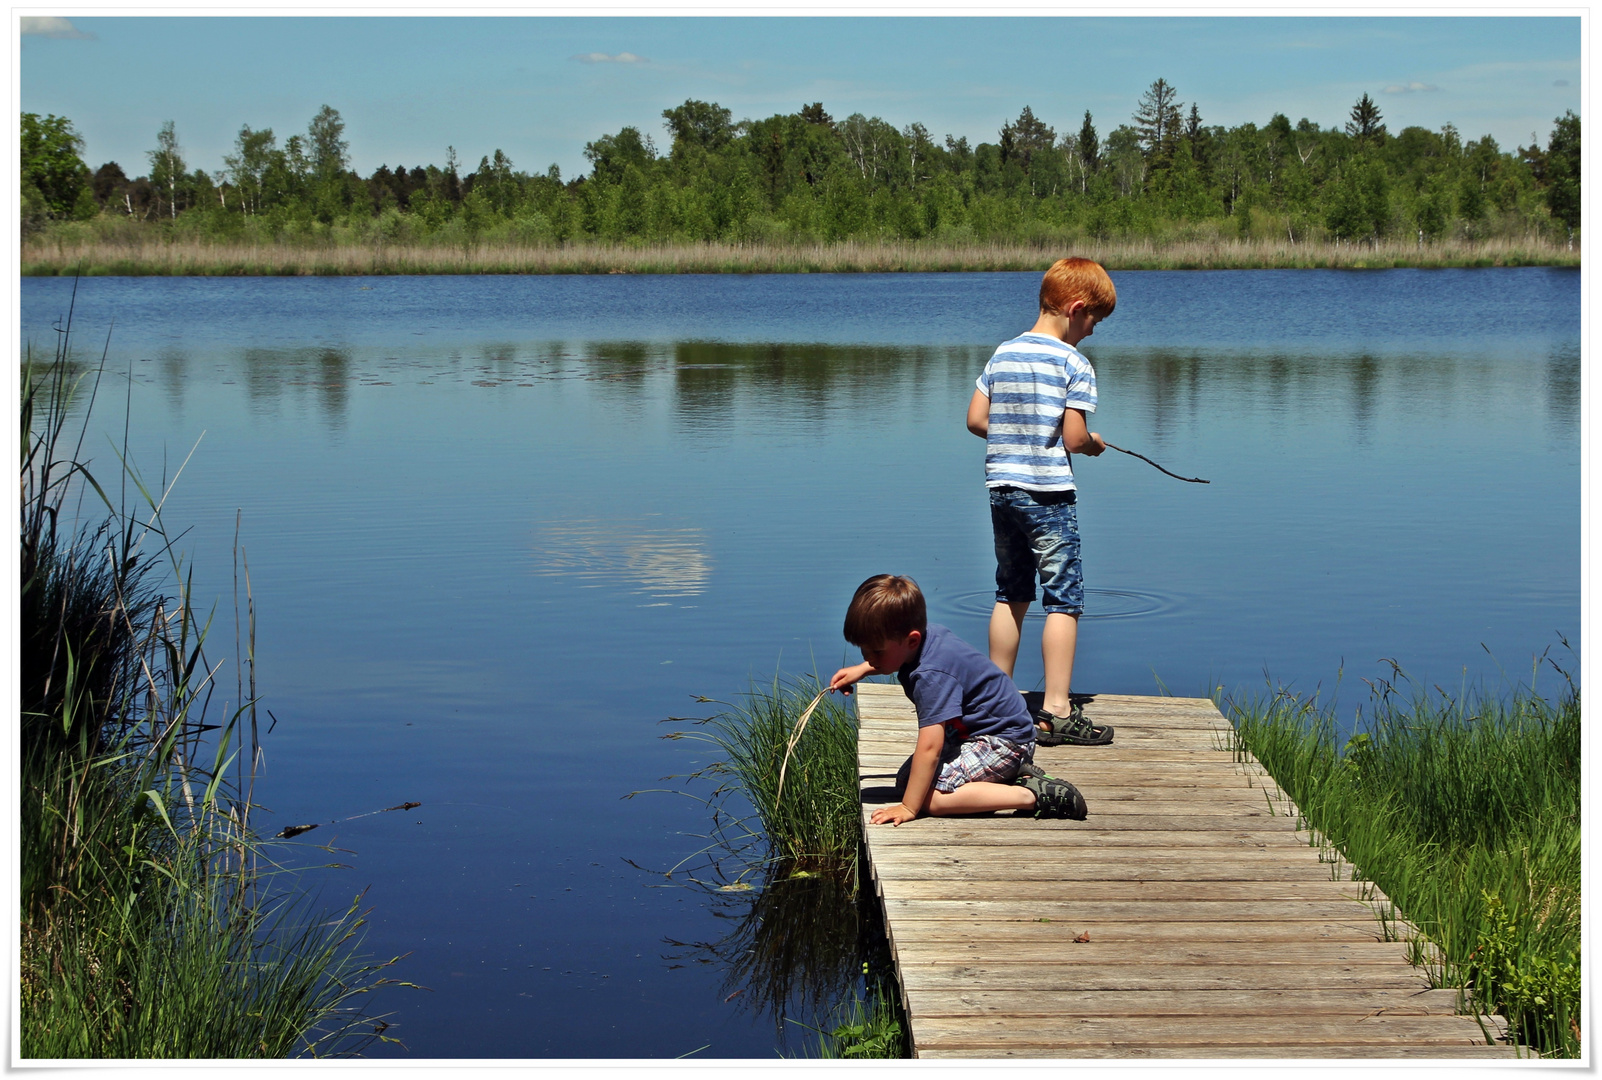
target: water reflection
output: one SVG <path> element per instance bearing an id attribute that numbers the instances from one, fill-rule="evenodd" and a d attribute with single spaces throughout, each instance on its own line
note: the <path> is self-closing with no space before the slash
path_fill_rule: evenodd
<path id="1" fill-rule="evenodd" d="M 714 941 L 684 942 L 669 937 L 663 941 L 676 951 L 663 957 L 670 964 L 713 963 L 722 971 L 721 994 L 754 1016 L 771 1016 L 779 1042 L 807 1034 L 786 1023 L 789 1018 L 814 1027 L 838 1004 L 865 993 L 867 986 L 888 973 L 890 966 L 882 919 L 872 890 L 858 891 L 853 875 L 822 872 L 795 872 L 785 864 L 767 867 L 759 885 L 748 892 L 705 886 L 714 915 L 729 924 L 729 931 Z"/>
<path id="2" fill-rule="evenodd" d="M 331 429 L 341 429 L 346 421 L 349 403 L 352 357 L 348 350 L 330 347 L 299 349 L 245 348 L 241 354 L 247 396 L 256 410 L 265 407 L 275 408 L 286 398 L 298 398 L 311 389 L 319 410 Z"/>
<path id="3" fill-rule="evenodd" d="M 1415 352 L 1401 354 L 1253 351 L 1222 353 L 1200 350 L 1103 348 L 1091 350 L 1105 403 L 1141 411 L 1159 436 L 1200 417 L 1199 409 L 1211 400 L 1239 413 L 1261 411 L 1283 418 L 1342 408 L 1357 427 L 1367 427 L 1386 409 L 1412 414 L 1422 409 L 1439 410 L 1491 400 L 1515 402 L 1542 392 L 1548 413 L 1561 425 L 1571 426 L 1579 420 L 1579 358 L 1577 346 L 1560 346 L 1549 353 L 1543 373 L 1523 363 L 1490 356 Z"/>
<path id="4" fill-rule="evenodd" d="M 186 391 L 191 382 L 190 364 L 189 357 L 181 351 L 168 348 L 161 351 L 157 358 L 157 376 L 174 413 L 181 416 L 185 405 Z"/>
<path id="5" fill-rule="evenodd" d="M 1572 436 L 1578 426 L 1580 415 L 1580 393 L 1581 375 L 1580 352 L 1576 345 L 1554 348 L 1547 357 L 1545 384 L 1547 414 L 1563 436 Z"/>
<path id="6" fill-rule="evenodd" d="M 584 583 L 582 587 L 627 586 L 662 601 L 700 596 L 711 581 L 713 564 L 702 529 L 690 527 L 668 528 L 643 526 L 630 522 L 583 519 L 547 523 L 539 527 L 533 542 L 534 574 L 572 578 Z"/>
<path id="7" fill-rule="evenodd" d="M 761 343 L 612 341 L 575 343 L 501 341 L 485 343 L 471 352 L 371 355 L 331 346 L 297 349 L 245 348 L 216 360 L 220 384 L 241 382 L 257 411 L 308 392 L 331 431 L 344 425 L 353 394 L 364 387 L 455 382 L 506 393 L 569 379 L 595 383 L 600 399 L 636 420 L 658 403 L 667 404 L 677 433 L 702 439 L 736 432 L 740 420 L 812 430 L 882 409 L 947 409 L 951 395 L 964 396 L 992 350 L 988 347 Z M 1483 400 L 1539 402 L 1559 438 L 1573 436 L 1580 419 L 1580 353 L 1575 343 L 1558 343 L 1538 366 L 1489 354 L 1361 351 L 1091 347 L 1106 408 L 1140 416 L 1158 441 L 1207 423 L 1225 410 L 1238 415 L 1260 414 L 1277 424 L 1308 417 L 1345 416 L 1361 438 L 1388 413 L 1457 410 Z M 182 349 L 164 348 L 152 372 L 175 413 L 183 409 L 198 376 L 197 358 Z"/>

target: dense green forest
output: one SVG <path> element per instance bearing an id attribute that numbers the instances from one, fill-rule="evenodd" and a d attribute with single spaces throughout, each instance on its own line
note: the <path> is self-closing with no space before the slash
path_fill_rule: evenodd
<path id="1" fill-rule="evenodd" d="M 1388 130 L 1377 104 L 1365 93 L 1340 127 L 1275 114 L 1264 125 L 1211 126 L 1161 78 L 1142 96 L 1127 121 L 1102 131 L 1089 111 L 1060 132 L 1026 106 L 989 141 L 933 136 L 920 122 L 901 127 L 858 113 L 836 120 L 817 102 L 790 114 L 738 121 L 716 103 L 690 100 L 662 112 L 669 150 L 662 154 L 650 133 L 630 125 L 585 145 L 590 172 L 564 181 L 557 167 L 526 173 L 498 148 L 465 174 L 453 148 L 441 164 L 384 165 L 365 178 L 351 168 L 341 114 L 325 105 L 304 131 L 285 138 L 245 125 L 217 170 L 190 169 L 173 122 L 162 125 L 142 176 L 109 161 L 91 172 L 70 119 L 22 114 L 22 208 L 24 241 L 66 231 L 106 238 L 134 229 L 203 242 L 560 245 L 716 242 L 746 244 L 919 241 L 953 244 L 1101 240 L 1269 239 L 1336 244 L 1513 238 L 1571 245 L 1580 221 L 1580 119 L 1571 111 L 1556 119 L 1547 144 L 1503 150 L 1489 134 L 1465 141 L 1455 128 Z"/>

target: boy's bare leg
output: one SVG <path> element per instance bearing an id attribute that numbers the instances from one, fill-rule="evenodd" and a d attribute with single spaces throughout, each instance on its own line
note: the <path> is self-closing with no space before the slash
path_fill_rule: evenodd
<path id="1" fill-rule="evenodd" d="M 1048 613 L 1042 637 L 1042 653 L 1045 675 L 1044 709 L 1055 716 L 1066 717 L 1070 710 L 1070 692 L 1077 641 L 1078 616 L 1058 612 Z"/>
<path id="2" fill-rule="evenodd" d="M 1027 788 L 1014 784 L 975 781 L 962 785 L 951 793 L 932 792 L 928 813 L 933 816 L 969 814 L 1012 809 L 1034 809 L 1037 796 Z"/>
<path id="3" fill-rule="evenodd" d="M 991 616 L 988 634 L 989 659 L 1010 678 L 1013 674 L 1020 645 L 1022 627 L 1030 602 L 996 602 Z"/>

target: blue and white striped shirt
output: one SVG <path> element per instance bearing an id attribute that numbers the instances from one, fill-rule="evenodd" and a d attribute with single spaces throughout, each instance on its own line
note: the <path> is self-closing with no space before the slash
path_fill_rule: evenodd
<path id="1" fill-rule="evenodd" d="M 1095 374 L 1090 362 L 1075 348 L 1052 336 L 1029 332 L 1000 345 L 978 378 L 976 387 L 990 399 L 986 462 L 986 487 L 1010 486 L 1035 491 L 1062 491 L 1075 489 L 1067 451 L 1063 444 L 1063 415 L 1067 407 L 1094 413 L 1097 401 Z"/>

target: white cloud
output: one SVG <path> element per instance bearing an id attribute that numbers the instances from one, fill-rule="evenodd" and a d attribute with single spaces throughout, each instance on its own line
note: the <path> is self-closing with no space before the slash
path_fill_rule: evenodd
<path id="1" fill-rule="evenodd" d="M 26 35 L 34 35 L 60 39 L 94 40 L 96 35 L 78 30 L 69 19 L 58 17 L 25 16 L 21 17 L 21 34 Z"/>
<path id="2" fill-rule="evenodd" d="M 610 55 L 598 52 L 575 55 L 572 59 L 588 64 L 601 63 L 642 64 L 651 62 L 647 59 L 628 52 L 621 52 L 615 55 Z"/>
<path id="3" fill-rule="evenodd" d="M 1404 94 L 1418 92 L 1434 92 L 1440 90 L 1440 86 L 1413 81 L 1405 84 L 1396 84 L 1385 87 L 1383 92 L 1387 94 Z"/>

